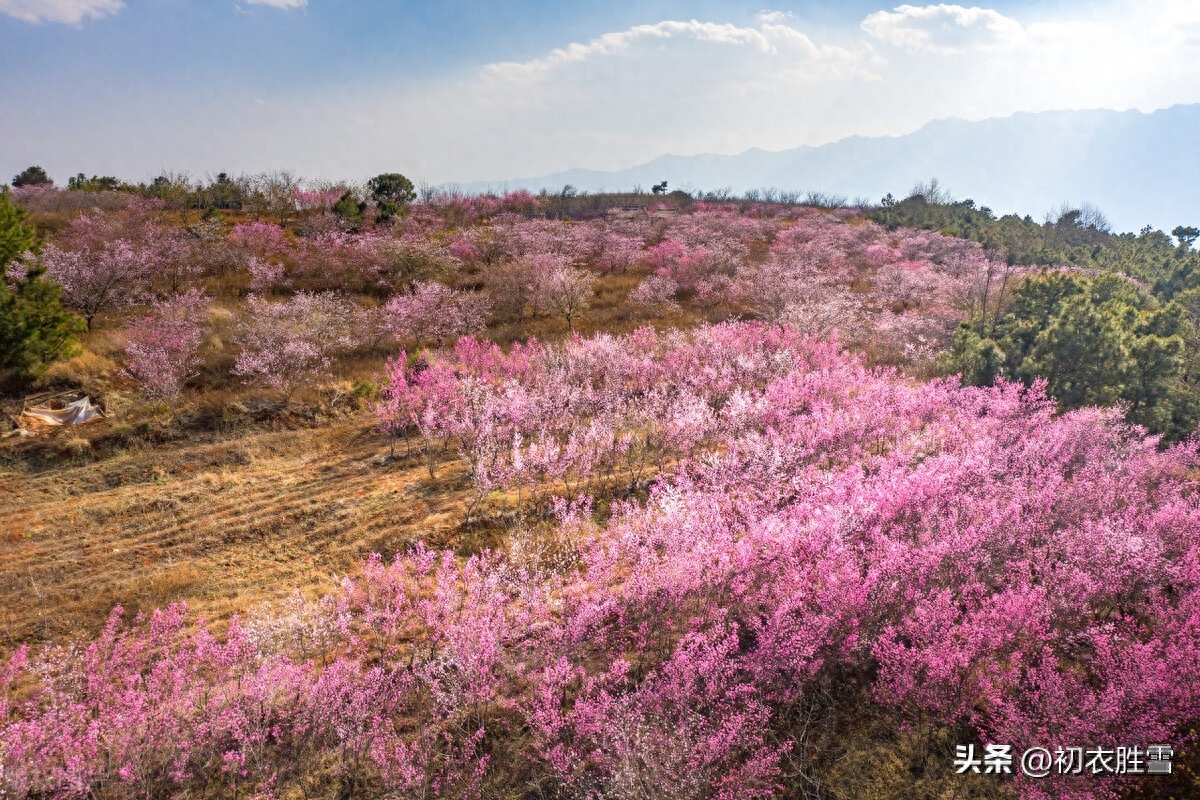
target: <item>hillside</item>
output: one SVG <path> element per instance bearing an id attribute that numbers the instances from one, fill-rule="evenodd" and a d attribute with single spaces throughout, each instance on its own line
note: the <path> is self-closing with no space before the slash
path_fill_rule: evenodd
<path id="1" fill-rule="evenodd" d="M 373 206 L 343 189 L 270 198 L 224 181 L 167 203 L 142 197 L 157 187 L 87 192 L 34 187 L 0 195 L 10 242 L 39 250 L 5 266 L 35 265 L 10 291 L 28 357 L 7 368 L 8 386 L 85 392 L 106 409 L 106 420 L 51 432 L 23 418 L 20 392 L 0 400 L 18 427 L 0 440 L 0 792 L 15 798 L 578 798 L 969 797 L 984 800 L 1187 796 L 1196 790 L 1196 751 L 1188 734 L 1200 717 L 1200 453 L 1193 438 L 1200 302 L 1194 251 L 1163 233 L 1115 237 L 1068 215 L 1044 227 L 912 197 L 874 212 L 779 203 L 609 200 L 611 208 L 520 193 Z M 1107 747 L 1176 744 L 1172 775 L 961 776 L 953 755 L 997 741 L 1019 749 L 1100 741 Z M 969 235 L 997 237 L 1009 253 L 934 230 L 943 216 Z M 1077 371 L 1079 352 L 1104 346 L 1105 371 Z M 1038 262 L 1079 248 L 1092 255 L 1080 265 Z M 1012 258 L 1024 241 L 1041 243 L 1030 258 Z M 967 385 L 946 366 L 970 364 Z"/>

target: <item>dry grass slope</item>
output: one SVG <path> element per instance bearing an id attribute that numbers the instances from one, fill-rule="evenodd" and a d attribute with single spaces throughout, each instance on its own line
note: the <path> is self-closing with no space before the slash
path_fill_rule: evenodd
<path id="1" fill-rule="evenodd" d="M 297 587 L 312 595 L 325 592 L 371 551 L 387 557 L 419 539 L 436 546 L 477 547 L 488 542 L 468 541 L 489 531 L 460 531 L 468 492 L 462 465 L 452 461 L 441 466 L 436 483 L 430 483 L 424 463 L 412 458 L 385 462 L 389 443 L 373 428 L 373 417 L 365 413 L 314 429 L 253 433 L 210 443 L 135 450 L 110 459 L 31 473 L 0 472 L 0 650 L 7 651 L 21 643 L 58 640 L 97 631 L 115 604 L 130 612 L 145 611 L 184 599 L 194 612 L 217 623 L 235 613 L 290 594 Z"/>

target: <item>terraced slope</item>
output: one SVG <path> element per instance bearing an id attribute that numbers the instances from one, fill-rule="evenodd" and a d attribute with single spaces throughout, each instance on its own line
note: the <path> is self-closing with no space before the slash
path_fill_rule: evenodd
<path id="1" fill-rule="evenodd" d="M 390 555 L 418 538 L 437 546 L 461 545 L 465 533 L 459 529 L 467 493 L 461 464 L 443 464 L 434 482 L 416 458 L 387 462 L 388 442 L 373 430 L 371 417 L 363 415 L 317 429 L 263 433 L 195 446 L 172 444 L 95 463 L 81 463 L 36 474 L 0 473 L 0 652 L 21 643 L 54 640 L 98 630 L 116 603 L 133 612 L 184 599 L 195 612 L 214 621 L 300 589 L 313 596 L 328 589 L 370 551 Z"/>

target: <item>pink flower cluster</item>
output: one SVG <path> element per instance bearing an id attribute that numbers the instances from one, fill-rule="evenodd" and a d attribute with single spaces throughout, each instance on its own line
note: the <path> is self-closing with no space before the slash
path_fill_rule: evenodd
<path id="1" fill-rule="evenodd" d="M 292 196 L 298 211 L 311 211 L 326 212 L 332 209 L 333 205 L 344 195 L 346 189 L 342 187 L 305 190 L 297 188 L 293 190 Z"/>
<path id="2" fill-rule="evenodd" d="M 153 304 L 151 315 L 137 317 L 126 326 L 126 373 L 140 382 L 145 395 L 157 399 L 174 399 L 180 395 L 185 380 L 190 377 L 198 365 L 198 352 L 202 342 L 207 309 L 207 298 L 200 290 L 192 289 Z"/>
<path id="3" fill-rule="evenodd" d="M 234 374 L 258 380 L 277 390 L 289 391 L 304 383 L 327 377 L 335 355 L 353 348 L 369 335 L 355 329 L 355 322 L 361 319 L 352 303 L 342 296 L 332 292 L 316 294 L 301 291 L 286 301 L 271 302 L 253 294 L 247 299 L 248 313 L 241 321 L 234 342 L 240 349 L 233 370 Z"/>
<path id="4" fill-rule="evenodd" d="M 78 311 L 88 322 L 89 330 L 97 314 L 113 309 L 131 306 L 146 298 L 156 283 L 170 292 L 180 291 L 195 272 L 190 257 L 190 244 L 178 231 L 162 228 L 151 219 L 149 207 L 131 206 L 128 210 L 118 213 L 95 212 L 77 217 L 70 224 L 66 235 L 59 244 L 49 244 L 44 247 L 41 258 L 49 276 L 61 286 L 64 305 Z"/>
<path id="5" fill-rule="evenodd" d="M 425 354 L 412 366 L 403 358 L 389 362 L 382 400 L 376 410 L 384 430 L 418 434 L 432 474 L 439 455 L 451 448 L 469 465 L 481 499 L 494 489 L 513 491 L 537 505 L 547 500 L 546 489 L 560 485 L 569 494 L 637 487 L 672 460 L 693 455 L 713 440 L 724 422 L 716 411 L 735 392 L 762 385 L 793 366 L 793 351 L 805 338 L 789 331 L 750 324 L 702 328 L 690 337 L 659 335 L 649 327 L 628 336 L 575 337 L 561 345 L 517 344 L 506 354 L 493 344 L 463 338 L 450 355 Z"/>
<path id="6" fill-rule="evenodd" d="M 263 258 L 284 252 L 287 244 L 286 233 L 282 227 L 273 223 L 257 222 L 248 222 L 235 225 L 228 235 L 229 241 L 250 251 L 259 258 Z"/>
<path id="7" fill-rule="evenodd" d="M 490 308 L 488 298 L 481 293 L 458 291 L 436 282 L 417 283 L 411 293 L 391 297 L 383 308 L 383 328 L 396 339 L 437 343 L 443 340 L 481 332 L 485 326 Z"/>

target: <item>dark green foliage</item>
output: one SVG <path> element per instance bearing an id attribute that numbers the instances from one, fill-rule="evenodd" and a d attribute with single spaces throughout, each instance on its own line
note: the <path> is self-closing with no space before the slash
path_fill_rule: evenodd
<path id="1" fill-rule="evenodd" d="M 84 329 L 83 320 L 61 308 L 59 286 L 45 279 L 41 267 L 26 267 L 17 259 L 35 245 L 33 231 L 24 224 L 25 212 L 11 203 L 6 192 L 0 192 L 0 373 L 7 379 L 23 382 L 40 374 L 49 363 L 70 353 L 74 348 L 76 336 Z M 8 271 L 15 267 L 24 267 L 24 275 L 16 280 L 9 280 Z"/>
<path id="2" fill-rule="evenodd" d="M 84 321 L 76 315 L 62 309 L 59 285 L 46 279 L 41 269 L 30 269 L 25 276 L 16 282 L 14 289 L 0 295 L 0 368 L 12 369 L 21 380 L 38 377 L 51 362 L 72 354 L 75 350 L 77 338 L 86 328 Z"/>
<path id="3" fill-rule="evenodd" d="M 36 242 L 34 231 L 25 224 L 26 214 L 24 210 L 12 203 L 7 190 L 0 190 L 0 270 L 4 270 L 8 264 L 33 248 Z"/>
<path id="4" fill-rule="evenodd" d="M 960 374 L 965 384 L 981 386 L 991 384 L 997 376 L 1003 374 L 1005 354 L 996 341 L 980 331 L 977 325 L 963 323 L 951 338 L 950 355 L 946 363 L 947 371 Z"/>
<path id="5" fill-rule="evenodd" d="M 572 184 L 566 184 L 555 194 L 549 194 L 544 188 L 539 196 L 547 199 L 545 203 L 546 213 L 548 217 L 559 219 L 569 218 L 573 200 L 581 195 Z"/>
<path id="6" fill-rule="evenodd" d="M 41 185 L 52 186 L 53 182 L 43 168 L 39 166 L 30 166 L 12 178 L 12 187 L 32 186 Z"/>
<path id="7" fill-rule="evenodd" d="M 241 209 L 245 200 L 243 187 L 230 178 L 227 173 L 221 172 L 202 191 L 204 195 L 204 203 L 207 209 Z"/>
<path id="8" fill-rule="evenodd" d="M 118 178 L 111 176 L 93 176 L 89 179 L 82 172 L 68 179 L 68 188 L 74 190 L 95 192 L 106 191 L 119 191 L 125 186 Z"/>
<path id="9" fill-rule="evenodd" d="M 1180 292 L 1173 299 L 1173 304 L 1179 309 L 1180 317 L 1179 325 L 1180 335 L 1184 343 L 1184 352 L 1181 363 L 1180 382 L 1175 389 L 1174 410 L 1176 418 L 1175 427 L 1185 430 L 1189 421 L 1200 420 L 1200 288 Z"/>
<path id="10" fill-rule="evenodd" d="M 366 208 L 366 203 L 358 201 L 355 195 L 351 191 L 347 191 L 341 197 L 332 207 L 333 213 L 350 222 L 358 222 L 362 220 L 362 215 Z"/>
<path id="11" fill-rule="evenodd" d="M 1184 226 L 1180 225 L 1173 229 L 1171 233 L 1177 238 L 1181 247 L 1190 248 L 1200 236 L 1200 229 L 1194 226 Z"/>
<path id="12" fill-rule="evenodd" d="M 1200 254 L 1190 248 L 1200 235 L 1194 227 L 1178 226 L 1170 236 L 1147 226 L 1138 233 L 1113 234 L 1100 211 L 1088 206 L 1064 210 L 1040 223 L 1011 214 L 1000 218 L 969 200 L 954 202 L 926 190 L 898 202 L 889 195 L 870 216 L 885 226 L 922 228 L 977 241 L 1012 264 L 1031 266 L 1075 265 L 1091 276 L 1053 271 L 1028 280 L 989 319 L 969 319 L 955 334 L 945 366 L 971 384 L 988 384 L 998 376 L 1029 382 L 1041 377 L 1066 409 L 1095 404 L 1121 404 L 1128 408 L 1129 418 L 1174 441 L 1192 431 L 1200 418 Z"/>
<path id="13" fill-rule="evenodd" d="M 1045 378 L 1049 391 L 1066 410 L 1093 405 L 1124 405 L 1130 420 L 1174 439 L 1186 434 L 1197 422 L 1185 403 L 1188 387 L 1186 337 L 1190 334 L 1184 310 L 1176 303 L 1164 304 L 1126 278 L 1110 275 L 1089 276 L 1060 272 L 1048 272 L 1028 279 L 1017 288 L 1007 309 L 986 332 L 977 322 L 964 323 L 954 337 L 946 366 L 970 384 L 989 385 L 999 376 L 1028 383 Z"/>
<path id="14" fill-rule="evenodd" d="M 378 211 L 377 221 L 385 222 L 403 213 L 405 207 L 415 199 L 417 195 L 413 183 L 404 175 L 397 173 L 384 173 L 376 176 L 368 181 L 367 188 L 371 199 L 375 204 Z"/>
<path id="15" fill-rule="evenodd" d="M 1010 263 L 1024 265 L 1073 265 L 1127 275 L 1144 282 L 1159 299 L 1170 299 L 1175 293 L 1200 286 L 1200 253 L 1189 249 L 1191 228 L 1179 226 L 1172 233 L 1185 245 L 1181 247 L 1165 233 L 1147 227 L 1138 233 L 1111 233 L 1102 215 L 1095 208 L 1066 209 L 1055 218 L 1038 224 L 1028 216 L 1007 215 L 997 218 L 988 207 L 978 207 L 970 200 L 955 202 L 929 202 L 922 194 L 915 194 L 901 201 L 886 200 L 870 214 L 873 220 L 890 228 L 905 227 L 933 230 L 979 242 L 986 248 L 1001 253 Z"/>
<path id="16" fill-rule="evenodd" d="M 398 173 L 384 173 L 376 176 L 368 181 L 367 189 L 372 200 L 381 205 L 390 204 L 399 207 L 412 202 L 417 197 L 413 182 L 403 175 Z"/>
<path id="17" fill-rule="evenodd" d="M 129 187 L 146 198 L 162 201 L 167 207 L 181 210 L 200 207 L 203 199 L 202 193 L 186 174 L 163 173 L 155 178 L 148 184 L 140 184 L 136 187 Z"/>

